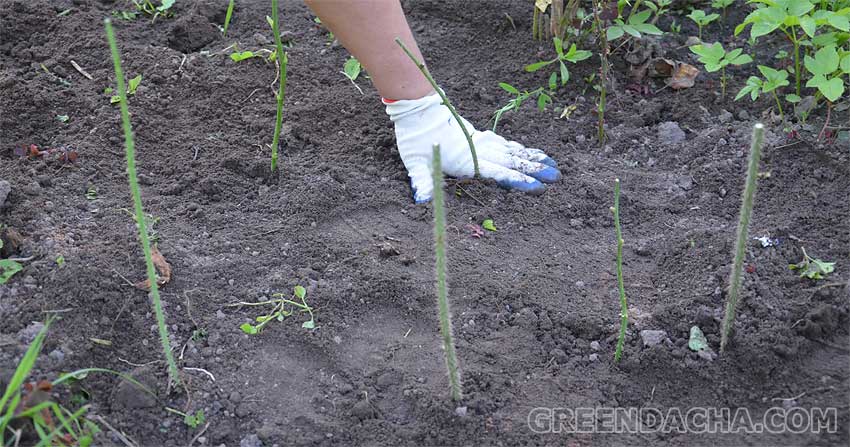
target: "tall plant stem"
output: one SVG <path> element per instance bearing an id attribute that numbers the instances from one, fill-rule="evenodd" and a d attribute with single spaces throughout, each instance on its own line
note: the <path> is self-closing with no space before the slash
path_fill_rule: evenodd
<path id="1" fill-rule="evenodd" d="M 276 58 L 280 75 L 279 84 L 279 88 L 276 99 L 277 100 L 276 117 L 272 146 L 272 153 L 271 168 L 272 172 L 276 171 L 278 158 L 278 149 L 282 124 L 282 115 L 287 73 L 288 55 L 283 52 L 283 48 L 280 36 L 280 27 L 278 9 L 278 0 L 272 0 L 272 25 L 276 48 Z"/>
<path id="2" fill-rule="evenodd" d="M 784 123 L 784 113 L 782 108 L 781 103 L 776 92 L 776 90 L 772 90 L 773 98 L 774 96 L 780 115 L 781 119 Z"/>
<path id="3" fill-rule="evenodd" d="M 622 266 L 623 246 L 624 242 L 621 230 L 619 214 L 620 180 L 615 178 L 614 201 L 614 205 L 611 209 L 614 216 L 615 232 L 617 240 L 616 265 L 616 269 L 621 309 L 620 317 L 621 321 L 614 358 L 615 362 L 619 361 L 621 357 L 625 339 L 625 335 L 628 323 L 628 306 L 624 286 Z"/>
<path id="4" fill-rule="evenodd" d="M 395 41 L 413 62 L 429 82 L 440 97 L 442 101 L 443 105 L 447 107 L 460 127 L 468 143 L 470 151 L 472 156 L 474 169 L 474 178 L 480 178 L 478 159 L 476 151 L 470 134 L 456 110 L 444 93 L 438 86 L 423 62 L 419 61 L 400 39 L 396 36 Z"/>
<path id="5" fill-rule="evenodd" d="M 604 145 L 606 138 L 604 126 L 606 102 L 608 71 L 608 62 L 609 46 L 608 44 L 605 23 L 601 16 L 604 9 L 604 5 L 601 0 L 596 0 L 596 8 L 595 19 L 598 37 L 600 44 L 600 83 L 598 109 L 598 139 L 600 146 Z"/>
<path id="6" fill-rule="evenodd" d="M 451 323 L 451 315 L 449 306 L 446 279 L 447 262 L 446 254 L 445 205 L 444 201 L 443 178 L 441 164 L 440 146 L 435 144 L 433 148 L 433 172 L 434 192 L 433 196 L 434 216 L 435 260 L 437 289 L 438 311 L 441 333 L 447 369 L 449 377 L 451 396 L 453 400 L 457 401 L 461 400 L 461 385 Z"/>
<path id="7" fill-rule="evenodd" d="M 534 10 L 533 14 L 532 23 L 532 34 L 533 40 L 539 40 L 539 24 L 540 20 L 539 18 L 540 14 L 539 10 L 536 5 L 533 5 L 533 10 Z"/>
<path id="8" fill-rule="evenodd" d="M 172 352 L 159 292 L 155 267 L 152 258 L 151 245 L 148 234 L 138 183 L 135 164 L 135 151 L 133 135 L 128 107 L 125 81 L 121 67 L 120 56 L 110 19 L 104 19 L 107 38 L 111 52 L 116 78 L 116 90 L 120 100 L 119 104 L 125 140 L 126 159 L 128 179 L 134 208 L 134 213 L 145 260 L 147 276 L 150 287 L 150 292 L 162 347 L 168 367 L 170 377 L 173 382 L 180 383 L 179 373 Z"/>
<path id="9" fill-rule="evenodd" d="M 736 309 L 739 298 L 742 279 L 742 273 L 748 235 L 748 228 L 754 202 L 760 157 L 764 134 L 764 126 L 760 122 L 754 126 L 748 164 L 747 176 L 741 204 L 733 264 L 729 282 L 729 286 L 722 329 L 720 351 L 724 352 L 729 342 L 736 314 Z"/>

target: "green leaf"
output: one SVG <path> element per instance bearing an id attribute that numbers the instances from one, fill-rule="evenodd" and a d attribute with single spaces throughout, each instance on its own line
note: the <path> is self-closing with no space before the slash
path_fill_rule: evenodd
<path id="1" fill-rule="evenodd" d="M 163 12 L 164 12 L 168 10 L 174 5 L 175 1 L 176 0 L 161 0 L 161 5 L 155 9 L 158 11 Z"/>
<path id="2" fill-rule="evenodd" d="M 548 82 L 550 92 L 556 90 L 557 86 L 558 73 L 554 72 L 550 75 Z"/>
<path id="3" fill-rule="evenodd" d="M 544 93 L 540 93 L 538 97 L 537 104 L 539 110 L 541 111 L 545 109 L 546 105 L 552 102 L 551 97 L 548 95 Z"/>
<path id="4" fill-rule="evenodd" d="M 708 342 L 704 334 L 698 326 L 692 326 L 690 330 L 690 334 L 689 339 L 688 346 L 691 350 L 696 352 L 708 349 Z"/>
<path id="5" fill-rule="evenodd" d="M 527 65 L 524 68 L 526 72 L 533 72 L 539 70 L 539 69 L 549 65 L 556 61 L 557 59 L 553 60 L 547 61 L 542 61 Z"/>
<path id="6" fill-rule="evenodd" d="M 640 32 L 645 34 L 656 35 L 662 35 L 663 31 L 656 26 L 652 24 L 646 23 L 640 24 L 633 24 L 634 28 Z"/>
<path id="7" fill-rule="evenodd" d="M 843 81 L 839 77 L 835 77 L 824 82 L 818 85 L 818 90 L 823 94 L 825 98 L 831 102 L 834 102 L 843 95 L 845 89 Z"/>
<path id="8" fill-rule="evenodd" d="M 569 78 L 569 72 L 565 64 L 561 61 L 559 61 L 560 63 L 560 73 L 561 83 L 562 87 L 564 85 L 568 82 Z"/>
<path id="9" fill-rule="evenodd" d="M 794 16 L 801 16 L 807 13 L 815 7 L 810 1 L 806 0 L 792 0 L 787 2 L 787 14 Z"/>
<path id="10" fill-rule="evenodd" d="M 299 298 L 299 299 L 304 300 L 306 295 L 306 289 L 302 286 L 298 285 L 294 287 L 294 295 Z"/>
<path id="11" fill-rule="evenodd" d="M 245 333 L 250 335 L 254 335 L 258 333 L 259 331 L 257 327 L 252 325 L 248 323 L 245 323 L 240 326 L 240 329 Z"/>
<path id="12" fill-rule="evenodd" d="M 497 227 L 496 229 L 493 219 L 485 219 L 482 223 L 482 227 L 486 230 L 492 231 L 493 232 L 497 231 Z"/>
<path id="13" fill-rule="evenodd" d="M 653 12 L 649 10 L 645 10 L 640 12 L 633 15 L 628 21 L 630 25 L 644 24 L 648 20 L 652 13 Z"/>
<path id="14" fill-rule="evenodd" d="M 516 88 L 509 84 L 502 82 L 501 81 L 498 85 L 504 90 L 512 94 L 519 95 L 520 93 Z"/>
<path id="15" fill-rule="evenodd" d="M 238 52 L 238 51 L 230 54 L 230 57 L 233 61 L 238 62 L 255 57 L 256 56 L 252 51 L 248 51 Z"/>
<path id="16" fill-rule="evenodd" d="M 640 38 L 641 36 L 639 31 L 631 25 L 626 24 L 628 25 L 623 25 L 623 30 L 627 33 L 635 37 Z"/>
<path id="17" fill-rule="evenodd" d="M 741 54 L 729 62 L 733 65 L 742 65 L 747 64 L 753 62 L 753 60 L 751 56 L 747 54 Z"/>
<path id="18" fill-rule="evenodd" d="M 57 120 L 58 120 L 61 122 L 65 123 L 69 121 L 69 116 L 67 115 L 56 115 Z"/>
<path id="19" fill-rule="evenodd" d="M 850 21 L 846 16 L 835 14 L 828 16 L 827 21 L 828 23 L 835 28 L 845 32 L 850 31 Z"/>
<path id="20" fill-rule="evenodd" d="M 840 63 L 840 67 L 843 73 L 848 74 L 850 74 L 850 54 L 846 54 L 842 59 Z"/>
<path id="21" fill-rule="evenodd" d="M 560 56 L 564 55 L 563 54 L 563 44 L 561 39 L 557 37 L 554 37 L 553 40 L 556 51 L 556 53 Z"/>
<path id="22" fill-rule="evenodd" d="M 361 65 L 359 61 L 354 57 L 350 57 L 345 63 L 343 68 L 345 76 L 349 78 L 351 81 L 355 81 L 359 75 L 361 71 Z"/>
<path id="23" fill-rule="evenodd" d="M 799 22 L 800 26 L 806 34 L 811 38 L 815 37 L 816 25 L 815 20 L 808 16 L 803 16 L 799 18 Z"/>
<path id="24" fill-rule="evenodd" d="M 839 56 L 835 46 L 830 45 L 817 51 L 814 58 L 808 55 L 805 56 L 804 61 L 805 67 L 814 75 L 829 75 L 838 69 L 839 65 Z"/>
<path id="25" fill-rule="evenodd" d="M 618 39 L 624 35 L 624 29 L 618 25 L 614 27 L 609 27 L 606 32 L 606 37 L 608 41 L 612 41 Z"/>
<path id="26" fill-rule="evenodd" d="M 309 329 L 314 329 L 315 327 L 315 323 L 313 319 L 311 318 L 310 320 L 305 322 L 302 324 L 302 328 Z"/>
<path id="27" fill-rule="evenodd" d="M 8 282 L 15 274 L 23 269 L 23 266 L 19 262 L 11 260 L 6 259 L 2 259 L 0 262 L 0 284 L 4 284 Z"/>
<path id="28" fill-rule="evenodd" d="M 135 94 L 136 90 L 140 84 L 142 80 L 142 75 L 140 74 L 135 77 L 129 80 L 128 85 L 128 89 L 127 93 L 133 95 Z"/>
<path id="29" fill-rule="evenodd" d="M 795 104 L 800 102 L 803 99 L 797 95 L 792 93 L 793 94 L 788 94 L 784 97 L 787 102 Z"/>
<path id="30" fill-rule="evenodd" d="M 118 103 L 122 100 L 121 99 L 119 95 L 114 95 L 110 97 L 110 103 L 113 104 Z"/>
<path id="31" fill-rule="evenodd" d="M 763 36 L 769 34 L 775 30 L 779 27 L 781 23 L 770 23 L 758 22 L 760 23 L 755 23 L 751 29 L 751 38 L 755 38 Z"/>

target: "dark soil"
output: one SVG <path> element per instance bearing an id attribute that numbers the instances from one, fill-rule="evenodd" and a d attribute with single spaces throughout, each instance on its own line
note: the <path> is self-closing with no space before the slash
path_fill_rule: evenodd
<path id="1" fill-rule="evenodd" d="M 175 270 L 162 292 L 173 345 L 182 366 L 210 371 L 184 370 L 189 392 L 167 392 L 154 318 L 146 293 L 131 286 L 144 278 L 144 265 L 131 216 L 119 113 L 103 90 L 115 82 L 101 18 L 131 7 L 128 1 L 2 0 L 0 10 L 0 178 L 12 184 L 0 221 L 23 236 L 21 245 L 7 256 L 34 257 L 0 292 L 0 365 L 8 375 L 25 349 L 32 323 L 59 314 L 33 378 L 54 378 L 61 372 L 84 367 L 106 367 L 134 374 L 159 390 L 159 402 L 109 375 L 92 375 L 81 383 L 91 394 L 92 412 L 142 445 L 186 445 L 197 435 L 164 407 L 205 411 L 209 426 L 195 445 L 253 445 L 254 435 L 265 445 L 846 445 L 848 438 L 848 329 L 850 261 L 850 154 L 847 145 L 788 140 L 777 124 L 768 135 L 750 235 L 779 238 L 780 245 L 766 248 L 751 240 L 733 347 L 720 358 L 701 358 L 686 347 L 690 326 L 699 325 L 716 351 L 751 126 L 772 103 L 720 100 L 717 76 L 701 74 L 694 88 L 674 91 L 650 80 L 646 96 L 627 88 L 626 63 L 614 56 L 616 84 L 607 116 L 609 142 L 601 147 L 595 140 L 595 91 L 581 79 L 595 72 L 595 57 L 573 67 L 573 80 L 556 94 L 554 107 L 578 106 L 568 120 L 529 104 L 501 119 L 500 134 L 547 151 L 559 162 L 565 178 L 538 198 L 507 192 L 488 184 L 448 185 L 449 269 L 457 348 L 462 364 L 465 398 L 459 405 L 449 401 L 435 310 L 430 206 L 414 206 L 389 121 L 373 88 L 361 77 L 362 96 L 340 72 L 348 53 L 329 39 L 302 3 L 286 1 L 282 17 L 291 42 L 281 172 L 271 176 L 268 167 L 274 116 L 274 66 L 259 59 L 233 63 L 226 48 L 238 41 L 240 49 L 271 48 L 267 1 L 240 0 L 227 39 L 218 32 L 227 1 L 177 1 L 175 18 L 115 20 L 126 73 L 145 77 L 130 102 L 145 211 L 157 217 L 158 246 Z M 485 2 L 406 1 L 405 8 L 432 71 L 465 116 L 483 129 L 494 110 L 509 99 L 496 85 L 501 80 L 529 90 L 545 84 L 549 72 L 525 73 L 521 66 L 551 56 L 551 45 L 530 40 L 530 4 L 505 0 Z M 525 422 L 533 407 L 746 407 L 755 415 L 780 405 L 838 408 L 838 434 L 534 434 Z M 302 315 L 271 325 L 259 336 L 244 335 L 238 327 L 258 313 L 226 304 L 260 300 L 303 284 L 318 317 L 316 330 L 301 329 Z M 623 361 L 612 362 L 620 309 L 614 267 L 614 231 L 610 211 L 614 178 L 623 179 L 622 218 L 626 246 L 624 268 L 631 318 Z M 799 278 L 787 265 L 801 260 L 801 246 L 814 256 L 837 263 L 835 273 L 818 283 Z M 76 163 L 20 158 L 14 150 L 34 143 L 43 148 L 66 146 L 79 153 Z M 662 40 L 669 57 L 693 62 L 679 35 Z M 493 218 L 499 231 L 475 240 L 466 225 Z M 665 330 L 670 341 L 644 348 L 640 330 Z M 685 132 L 685 142 L 658 134 L 672 120 Z M 730 91 L 738 91 L 749 71 L 733 69 Z M 103 425 L 99 445 L 123 444 Z M 94 78 L 88 80 L 70 65 L 73 59 Z M 57 398 L 69 405 L 67 391 L 59 389 Z M 814 117 L 814 134 L 824 121 Z M 740 21 L 741 7 L 729 17 Z"/>

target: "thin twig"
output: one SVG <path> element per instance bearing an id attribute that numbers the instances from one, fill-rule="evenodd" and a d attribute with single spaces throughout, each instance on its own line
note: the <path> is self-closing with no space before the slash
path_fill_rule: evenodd
<path id="1" fill-rule="evenodd" d="M 70 60 L 71 65 L 81 74 L 85 77 L 90 80 L 93 80 L 93 77 L 81 67 L 78 63 L 73 60 Z"/>
<path id="2" fill-rule="evenodd" d="M 206 431 L 209 427 L 211 423 L 209 421 L 193 438 L 190 442 L 187 447 L 192 447 L 192 446 Z"/>
<path id="3" fill-rule="evenodd" d="M 18 258 L 14 257 L 8 258 L 6 258 L 6 260 L 20 262 L 26 262 L 36 258 L 36 256 L 28 256 L 30 257 Z"/>
<path id="4" fill-rule="evenodd" d="M 111 425 L 102 417 L 102 416 L 98 415 L 94 417 L 99 421 L 105 426 L 114 434 L 128 447 L 138 447 L 138 443 L 127 435 L 121 432 L 116 429 Z"/>
<path id="5" fill-rule="evenodd" d="M 204 373 L 213 381 L 211 382 L 215 382 L 216 380 L 213 374 L 205 369 L 193 367 L 185 367 L 182 369 L 190 371 L 196 371 Z"/>

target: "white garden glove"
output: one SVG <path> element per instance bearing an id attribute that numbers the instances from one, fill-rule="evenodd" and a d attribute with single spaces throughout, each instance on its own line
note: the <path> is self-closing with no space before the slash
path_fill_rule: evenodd
<path id="1" fill-rule="evenodd" d="M 417 100 L 383 100 L 387 113 L 395 125 L 395 132 L 399 154 L 408 172 L 416 204 L 431 201 L 434 188 L 431 169 L 433 144 L 440 144 L 442 169 L 445 174 L 458 178 L 471 178 L 474 174 L 473 159 L 463 132 L 447 107 L 443 106 L 439 94 L 435 93 Z M 471 135 L 477 154 L 481 177 L 495 180 L 501 186 L 508 189 L 515 189 L 532 194 L 540 194 L 546 190 L 543 183 L 552 183 L 560 180 L 561 174 L 554 161 L 539 149 L 526 148 L 521 144 L 509 141 L 490 131 L 478 131 L 467 121 L 461 117 L 465 127 Z"/>

